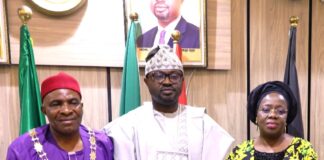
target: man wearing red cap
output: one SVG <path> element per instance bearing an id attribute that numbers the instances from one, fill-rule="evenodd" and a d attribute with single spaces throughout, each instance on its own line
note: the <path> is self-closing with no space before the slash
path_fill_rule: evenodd
<path id="1" fill-rule="evenodd" d="M 7 160 L 15 160 L 22 159 L 27 160 L 31 159 L 52 160 L 82 159 L 99 160 L 112 160 L 113 148 L 111 140 L 103 133 L 94 131 L 90 128 L 81 125 L 81 123 L 83 112 L 83 103 L 81 102 L 82 96 L 79 85 L 76 79 L 62 72 L 44 80 L 41 86 L 42 106 L 42 112 L 48 117 L 49 124 L 33 129 L 18 138 L 8 147 Z"/>

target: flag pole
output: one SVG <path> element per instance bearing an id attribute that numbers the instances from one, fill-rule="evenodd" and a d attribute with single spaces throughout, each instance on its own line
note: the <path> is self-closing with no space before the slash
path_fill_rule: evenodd
<path id="1" fill-rule="evenodd" d="M 299 86 L 298 79 L 298 75 L 296 65 L 296 37 L 297 27 L 299 19 L 297 16 L 292 16 L 289 21 L 290 21 L 289 41 L 287 58 L 286 63 L 286 65 L 284 77 L 284 83 L 288 84 L 291 89 L 292 90 L 297 101 L 297 114 L 293 121 L 287 126 L 287 133 L 293 136 L 298 137 L 304 138 L 304 131 L 303 126 L 302 115 L 300 97 Z"/>
<path id="2" fill-rule="evenodd" d="M 138 21 L 138 13 L 137 12 L 133 12 L 129 14 L 131 15 L 129 16 L 132 21 Z"/>
<path id="3" fill-rule="evenodd" d="M 23 24 L 27 24 L 27 23 L 32 17 L 32 10 L 28 7 L 24 5 L 22 7 L 18 8 L 18 13 L 19 17 Z"/>
<path id="4" fill-rule="evenodd" d="M 290 19 L 290 23 L 291 27 L 297 27 L 299 21 L 299 17 L 295 16 L 291 16 Z"/>
<path id="5" fill-rule="evenodd" d="M 175 45 L 179 44 L 180 38 L 181 38 L 181 34 L 180 31 L 176 30 L 174 30 L 171 34 L 171 36 L 173 40 L 173 44 Z M 179 58 L 182 63 L 182 57 L 179 57 Z M 175 47 L 176 46 L 173 47 L 174 49 Z M 173 50 L 175 51 L 176 49 Z M 176 54 L 179 56 L 177 53 Z"/>
<path id="6" fill-rule="evenodd" d="M 181 35 L 180 31 L 176 30 L 174 30 L 171 35 L 171 36 L 173 39 L 173 51 L 178 57 L 182 64 L 182 49 L 179 43 L 181 36 Z M 178 101 L 180 104 L 187 105 L 187 94 L 185 80 L 184 82 L 183 80 L 181 93 L 178 99 Z"/>
<path id="7" fill-rule="evenodd" d="M 181 35 L 180 31 L 176 30 L 174 30 L 171 34 L 172 39 L 173 37 L 173 42 L 174 44 L 178 44 L 179 41 L 181 37 Z"/>

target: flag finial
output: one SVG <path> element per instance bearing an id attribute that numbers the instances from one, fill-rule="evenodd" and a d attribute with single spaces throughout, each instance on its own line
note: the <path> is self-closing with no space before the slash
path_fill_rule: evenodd
<path id="1" fill-rule="evenodd" d="M 138 19 L 138 14 L 136 12 L 132 12 L 132 14 L 131 12 L 129 16 L 132 21 L 137 21 Z"/>
<path id="2" fill-rule="evenodd" d="M 299 17 L 297 16 L 291 16 L 290 19 L 290 23 L 292 27 L 297 27 L 299 19 Z"/>
<path id="3" fill-rule="evenodd" d="M 171 35 L 172 39 L 173 37 L 174 43 L 178 43 L 180 39 L 181 35 L 180 31 L 176 30 L 174 30 Z"/>
<path id="4" fill-rule="evenodd" d="M 31 19 L 32 15 L 32 10 L 27 6 L 23 5 L 22 7 L 18 8 L 18 13 L 19 17 L 21 20 L 23 24 L 27 24 L 27 22 Z"/>

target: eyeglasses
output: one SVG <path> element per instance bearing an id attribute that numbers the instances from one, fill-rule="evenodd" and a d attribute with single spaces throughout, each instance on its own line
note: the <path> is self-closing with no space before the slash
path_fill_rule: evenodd
<path id="1" fill-rule="evenodd" d="M 276 108 L 276 109 L 274 108 L 264 107 L 260 109 L 260 111 L 261 113 L 269 115 L 269 114 L 273 112 L 277 115 L 282 116 L 286 115 L 288 111 L 286 109 L 282 108 Z"/>
<path id="2" fill-rule="evenodd" d="M 163 72 L 159 71 L 155 71 L 157 72 L 152 72 L 149 76 L 154 80 L 160 83 L 162 83 L 166 78 L 167 76 L 171 82 L 174 83 L 178 83 L 182 80 L 183 76 L 183 74 L 179 72 L 174 72 L 167 74 Z"/>

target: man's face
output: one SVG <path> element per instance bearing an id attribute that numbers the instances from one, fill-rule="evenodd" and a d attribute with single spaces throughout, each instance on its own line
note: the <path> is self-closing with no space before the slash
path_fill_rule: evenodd
<path id="1" fill-rule="evenodd" d="M 183 73 L 179 70 L 158 70 L 160 71 L 155 71 L 148 73 L 148 74 L 144 80 L 150 92 L 152 99 L 155 103 L 161 104 L 166 106 L 170 105 L 175 104 L 178 102 L 178 98 L 181 92 L 183 80 Z"/>
<path id="2" fill-rule="evenodd" d="M 58 89 L 51 92 L 44 97 L 43 102 L 42 111 L 47 117 L 49 121 L 49 124 L 51 128 L 51 131 L 58 133 L 56 134 L 68 135 L 73 134 L 79 130 L 79 127 L 81 123 L 83 112 L 83 104 L 81 101 L 80 95 L 76 92 L 72 90 L 68 89 Z"/>
<path id="3" fill-rule="evenodd" d="M 166 23 L 169 23 L 176 19 L 179 15 L 180 13 L 180 9 L 182 2 L 182 0 L 151 0 L 151 10 L 153 14 L 157 17 L 158 21 Z"/>

